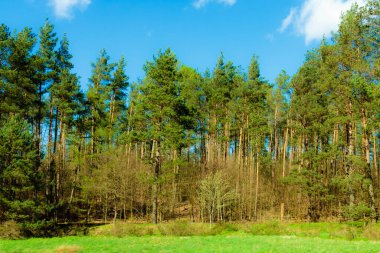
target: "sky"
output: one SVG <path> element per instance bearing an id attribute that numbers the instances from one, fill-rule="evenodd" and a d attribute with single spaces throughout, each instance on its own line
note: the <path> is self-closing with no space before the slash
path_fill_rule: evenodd
<path id="1" fill-rule="evenodd" d="M 66 33 L 70 42 L 70 50 L 73 55 L 74 70 L 81 78 L 82 87 L 86 89 L 91 71 L 91 63 L 96 61 L 100 51 L 103 47 L 115 63 L 123 55 L 127 62 L 126 72 L 132 83 L 144 77 L 143 66 L 147 60 L 151 61 L 160 49 L 171 48 L 177 56 L 180 62 L 203 72 L 207 69 L 213 70 L 221 51 L 226 59 L 246 70 L 253 55 L 258 56 L 262 76 L 273 83 L 282 69 L 293 75 L 302 64 L 307 50 L 317 47 L 323 36 L 329 37 L 332 30 L 336 32 L 341 14 L 355 2 L 361 6 L 365 0 L 0 0 L 0 23 L 4 23 L 13 31 L 18 31 L 27 26 L 32 27 L 36 35 L 47 17 L 54 24 L 59 37 Z"/>

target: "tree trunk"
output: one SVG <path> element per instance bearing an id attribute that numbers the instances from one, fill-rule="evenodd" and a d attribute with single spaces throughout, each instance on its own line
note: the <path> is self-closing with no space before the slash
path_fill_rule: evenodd
<path id="1" fill-rule="evenodd" d="M 369 204 L 372 211 L 377 216 L 376 212 L 377 212 L 375 205 L 375 198 L 374 193 L 373 180 L 372 173 L 370 167 L 371 160 L 370 159 L 370 146 L 369 133 L 367 127 L 367 114 L 364 108 L 361 109 L 362 125 L 363 130 L 362 137 L 363 153 L 366 162 L 365 175 L 369 183 L 368 184 Z M 375 217 L 373 217 L 373 221 L 375 221 Z"/>
<path id="2" fill-rule="evenodd" d="M 154 224 L 158 224 L 158 184 L 160 168 L 160 142 L 158 139 L 156 146 L 156 150 L 154 149 L 154 145 L 155 141 L 153 141 L 152 148 L 152 156 L 154 156 L 154 180 L 152 192 L 153 196 L 152 215 L 152 219 Z M 154 155 L 154 150 L 156 151 Z"/>
<path id="3" fill-rule="evenodd" d="M 349 160 L 353 158 L 352 157 L 354 153 L 354 147 L 353 128 L 353 124 L 352 122 L 353 118 L 352 103 L 350 100 L 348 107 L 349 122 L 346 125 L 346 134 L 348 149 L 347 155 L 349 156 L 348 160 L 346 163 L 346 174 L 351 181 L 352 177 L 352 171 L 353 173 L 352 162 Z M 352 207 L 354 204 L 355 199 L 354 192 L 352 187 L 352 183 L 349 183 L 348 187 L 349 189 L 349 205 Z"/>
<path id="4" fill-rule="evenodd" d="M 53 193 L 51 187 L 51 181 L 54 180 L 50 177 L 55 173 L 51 171 L 53 170 L 52 148 L 52 129 L 53 113 L 53 109 L 52 104 L 51 106 L 52 101 L 50 101 L 49 120 L 49 128 L 48 137 L 47 156 L 47 165 L 45 182 L 46 186 L 45 195 L 46 193 L 46 200 L 51 203 Z"/>
<path id="5" fill-rule="evenodd" d="M 377 142 L 376 133 L 377 132 L 373 131 L 373 165 L 375 180 L 377 187 L 379 184 L 379 173 L 378 169 L 377 152 Z"/>
<path id="6" fill-rule="evenodd" d="M 91 111 L 91 156 L 92 154 L 91 158 L 91 162 L 92 164 L 93 156 L 95 153 L 95 123 L 94 112 L 94 108 L 92 108 Z"/>
<path id="7" fill-rule="evenodd" d="M 226 110 L 226 116 L 225 120 L 226 120 L 225 124 L 224 135 L 225 140 L 224 149 L 224 155 L 223 159 L 226 165 L 229 157 L 229 142 L 230 138 L 229 122 L 229 112 L 230 111 Z"/>
<path id="8" fill-rule="evenodd" d="M 282 171 L 282 175 L 283 179 L 285 177 L 286 165 L 286 155 L 287 151 L 288 135 L 288 127 L 286 127 L 284 140 L 283 149 L 283 160 Z"/>
<path id="9" fill-rule="evenodd" d="M 259 177 L 260 167 L 259 169 L 260 163 L 260 153 L 258 151 L 258 146 L 256 142 L 256 150 L 257 154 L 256 159 L 256 184 L 255 195 L 254 210 L 255 216 L 255 220 L 258 220 L 258 204 L 259 186 Z"/>

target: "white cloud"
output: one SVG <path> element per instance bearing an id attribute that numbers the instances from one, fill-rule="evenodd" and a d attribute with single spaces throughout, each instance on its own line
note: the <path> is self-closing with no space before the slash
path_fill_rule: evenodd
<path id="1" fill-rule="evenodd" d="M 292 8 L 288 16 L 282 21 L 282 25 L 279 29 L 280 32 L 284 32 L 292 24 L 297 33 L 304 36 L 306 44 L 316 40 L 320 40 L 324 35 L 329 36 L 332 31 L 337 31 L 340 21 L 341 15 L 350 8 L 355 2 L 360 6 L 364 5 L 365 0 L 305 0 L 303 4 L 300 8 Z"/>
<path id="2" fill-rule="evenodd" d="M 193 3 L 193 7 L 196 7 L 194 8 L 199 9 L 212 2 L 226 5 L 231 6 L 232 6 L 238 1 L 236 0 L 195 0 Z"/>
<path id="3" fill-rule="evenodd" d="M 280 28 L 279 29 L 279 30 L 281 33 L 285 31 L 293 21 L 295 16 L 297 12 L 296 8 L 292 8 L 290 11 L 290 12 L 287 17 L 283 20 Z"/>
<path id="4" fill-rule="evenodd" d="M 60 18 L 69 19 L 73 17 L 72 14 L 72 10 L 76 8 L 78 8 L 84 10 L 91 2 L 91 0 L 49 0 L 50 5 L 53 7 L 55 15 Z"/>

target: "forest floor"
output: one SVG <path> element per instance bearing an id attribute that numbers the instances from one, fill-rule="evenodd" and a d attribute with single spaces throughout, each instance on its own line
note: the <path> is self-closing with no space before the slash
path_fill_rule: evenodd
<path id="1" fill-rule="evenodd" d="M 362 253 L 371 252 L 380 252 L 380 225 L 365 226 L 360 223 L 351 224 L 343 223 L 291 223 L 287 224 L 275 222 L 256 224 L 233 224 L 211 225 L 195 223 L 174 222 L 159 225 L 145 224 L 127 224 L 121 223 L 114 225 L 108 225 L 92 228 L 86 236 L 73 236 L 50 238 L 36 238 L 13 240 L 0 240 L 0 252 L 9 253 L 38 252 L 46 253 L 51 252 L 64 253 L 87 252 L 240 252 L 279 252 L 283 253 L 310 252 L 358 252 Z"/>

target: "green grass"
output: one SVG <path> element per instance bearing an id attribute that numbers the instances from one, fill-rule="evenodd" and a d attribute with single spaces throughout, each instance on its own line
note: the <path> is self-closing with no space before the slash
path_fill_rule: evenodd
<path id="1" fill-rule="evenodd" d="M 184 221 L 174 221 L 169 223 L 163 223 L 158 225 L 148 224 L 116 223 L 116 225 L 108 225 L 96 227 L 91 229 L 89 234 L 93 236 L 113 236 L 117 237 L 134 236 L 199 236 L 222 235 L 239 232 L 243 232 L 249 235 L 278 235 L 304 237 L 318 237 L 324 239 L 368 240 L 380 240 L 380 228 L 379 224 L 374 224 L 366 225 L 363 223 L 336 223 L 332 222 L 310 223 L 283 223 L 275 221 L 260 223 L 225 223 L 212 225 L 199 223 L 191 223 Z"/>
<path id="2" fill-rule="evenodd" d="M 368 241 L 354 241 L 325 239 L 319 238 L 310 238 L 290 236 L 257 236 L 240 233 L 212 236 L 200 236 L 184 237 L 162 236 L 130 237 L 116 238 L 118 237 L 98 237 L 94 236 L 82 237 L 69 237 L 45 239 L 41 239 L 37 238 L 24 240 L 6 240 L 0 241 L 0 252 L 8 253 L 25 252 L 31 253 L 36 252 L 72 252 L 70 253 L 79 252 L 240 252 L 262 252 L 297 253 L 316 252 L 320 253 L 327 252 L 351 253 L 356 252 L 364 253 L 369 252 L 380 252 L 380 242 Z"/>
<path id="3" fill-rule="evenodd" d="M 380 224 L 374 224 L 366 225 L 361 223 L 281 223 L 276 221 L 261 223 L 228 223 L 211 225 L 199 223 L 191 223 L 184 221 L 176 221 L 157 225 L 149 224 L 116 223 L 115 225 L 107 225 L 91 228 L 88 236 L 77 236 L 57 238 L 37 238 L 18 240 L 0 240 L 0 253 L 32 252 L 55 253 L 98 252 L 236 252 L 240 253 L 245 252 L 319 252 L 380 252 Z"/>

